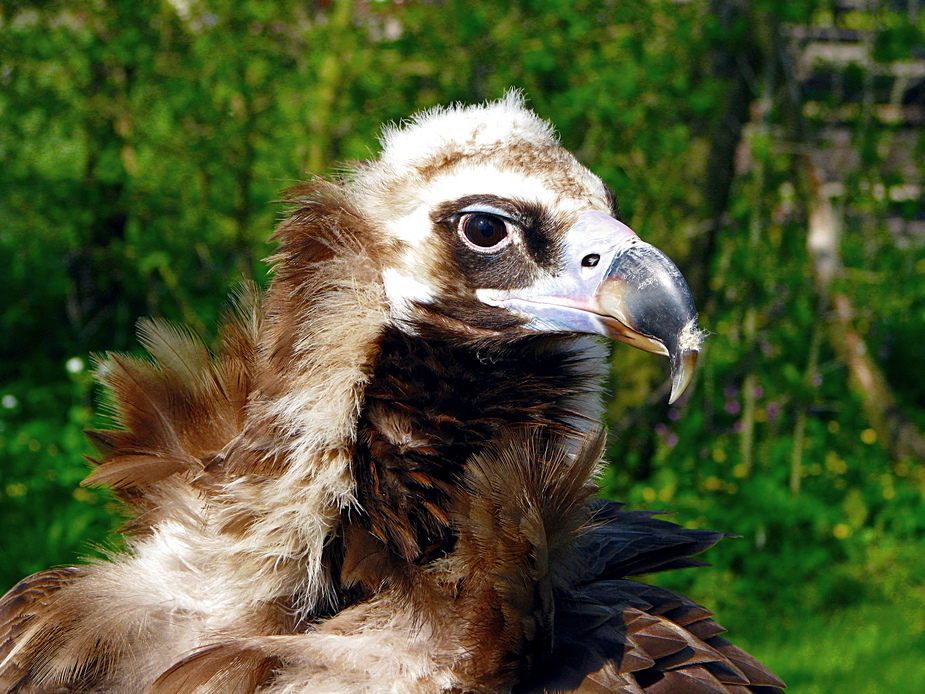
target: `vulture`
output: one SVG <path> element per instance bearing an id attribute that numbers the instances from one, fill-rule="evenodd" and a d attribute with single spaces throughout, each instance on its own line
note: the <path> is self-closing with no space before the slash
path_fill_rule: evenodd
<path id="1" fill-rule="evenodd" d="M 110 354 L 98 361 L 97 376 L 110 394 L 114 428 L 87 433 L 98 451 L 88 484 L 110 486 L 132 512 L 124 528 L 125 550 L 100 561 L 40 572 L 21 581 L 0 602 L 0 692 L 24 694 L 71 692 L 126 694 L 596 693 L 773 693 L 784 685 L 766 667 L 726 640 L 709 610 L 680 595 L 630 577 L 703 564 L 692 557 L 721 540 L 722 533 L 686 528 L 596 497 L 594 481 L 604 446 L 601 397 L 608 337 L 669 358 L 672 400 L 690 381 L 702 339 L 688 286 L 672 261 L 617 219 L 614 194 L 560 144 L 552 126 L 525 107 L 522 94 L 511 92 L 498 101 L 431 109 L 383 131 L 380 154 L 333 179 L 314 179 L 287 192 L 288 213 L 275 231 L 274 277 L 264 293 L 245 285 L 235 295 L 212 350 L 185 328 L 161 320 L 138 323 L 146 358 Z"/>

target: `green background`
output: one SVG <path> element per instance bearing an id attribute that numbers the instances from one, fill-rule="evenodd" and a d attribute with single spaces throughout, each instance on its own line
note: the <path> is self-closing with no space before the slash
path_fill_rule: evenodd
<path id="1" fill-rule="evenodd" d="M 925 338 L 925 205 L 922 192 L 925 19 L 921 2 L 670 1 L 620 2 L 329 1 L 324 2 L 71 0 L 0 5 L 0 591 L 29 573 L 117 547 L 118 510 L 104 490 L 80 487 L 92 450 L 80 431 L 106 424 L 92 372 L 92 353 L 137 350 L 133 327 L 140 316 L 162 316 L 187 323 L 210 340 L 226 296 L 242 277 L 267 280 L 268 238 L 283 209 L 272 203 L 290 183 L 375 154 L 380 126 L 436 104 L 497 98 L 512 86 L 523 89 L 532 108 L 555 124 L 564 144 L 616 191 L 623 220 L 675 259 L 688 278 L 710 336 L 698 378 L 679 404 L 667 406 L 666 363 L 624 346 L 615 347 L 608 420 L 612 433 L 603 493 L 639 507 L 674 510 L 676 522 L 737 533 L 706 555 L 715 566 L 656 578 L 714 608 L 732 636 L 778 671 L 796 692 L 925 692 Z"/>

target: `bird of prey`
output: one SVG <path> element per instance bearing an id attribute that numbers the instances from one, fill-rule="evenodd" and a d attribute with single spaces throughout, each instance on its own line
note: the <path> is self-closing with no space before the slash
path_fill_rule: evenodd
<path id="1" fill-rule="evenodd" d="M 141 321 L 138 331 L 148 358 L 111 354 L 98 363 L 98 377 L 111 393 L 115 427 L 89 433 L 99 453 L 89 484 L 109 485 L 130 508 L 125 551 L 102 561 L 45 571 L 24 579 L 0 601 L 0 692 L 296 694 L 568 692 L 681 693 L 777 691 L 782 683 L 757 661 L 724 639 L 710 612 L 686 598 L 628 577 L 701 564 L 691 557 L 719 541 L 721 533 L 689 529 L 595 498 L 594 478 L 603 448 L 601 385 L 607 359 L 600 335 L 670 358 L 672 399 L 688 385 L 702 341 L 690 293 L 675 265 L 616 218 L 614 195 L 559 143 L 552 129 L 513 92 L 496 102 L 431 109 L 383 132 L 381 155 L 335 180 L 315 180 L 288 191 L 291 211 L 275 233 L 274 277 L 264 295 L 249 286 L 240 290 L 211 352 L 189 330 L 161 321 Z"/>

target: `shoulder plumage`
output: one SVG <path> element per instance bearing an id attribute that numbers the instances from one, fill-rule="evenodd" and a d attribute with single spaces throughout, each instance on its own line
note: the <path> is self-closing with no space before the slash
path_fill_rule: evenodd
<path id="1" fill-rule="evenodd" d="M 672 693 L 711 692 L 725 694 L 756 692 L 771 694 L 785 685 L 768 668 L 721 636 L 725 631 L 706 608 L 672 591 L 628 578 L 632 576 L 706 565 L 693 557 L 723 539 L 723 533 L 689 529 L 653 517 L 652 512 L 623 510 L 616 502 L 594 501 L 589 506 L 589 520 L 574 550 L 576 571 L 571 584 L 555 593 L 555 628 L 552 650 L 533 673 L 513 690 L 520 694 L 558 691 L 585 694 L 604 692 L 668 692 Z"/>
<path id="2" fill-rule="evenodd" d="M 248 397 L 254 385 L 257 343 L 262 321 L 259 292 L 254 285 L 243 285 L 225 319 L 214 356 L 197 336 L 185 328 L 164 321 L 143 320 L 138 324 L 139 339 L 148 352 L 148 359 L 112 354 L 98 362 L 97 373 L 100 382 L 109 389 L 109 406 L 117 428 L 87 432 L 101 454 L 86 484 L 110 485 L 124 501 L 142 513 L 127 526 L 134 532 L 143 532 L 171 514 L 198 514 L 198 498 L 222 478 L 221 452 L 240 432 L 245 422 Z"/>

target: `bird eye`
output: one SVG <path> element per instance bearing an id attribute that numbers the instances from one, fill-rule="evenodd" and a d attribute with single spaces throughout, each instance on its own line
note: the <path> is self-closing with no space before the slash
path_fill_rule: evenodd
<path id="1" fill-rule="evenodd" d="M 502 218 L 491 214 L 478 212 L 466 214 L 461 219 L 459 225 L 460 232 L 466 241 L 477 249 L 493 249 L 506 240 L 509 235 L 509 224 Z"/>

